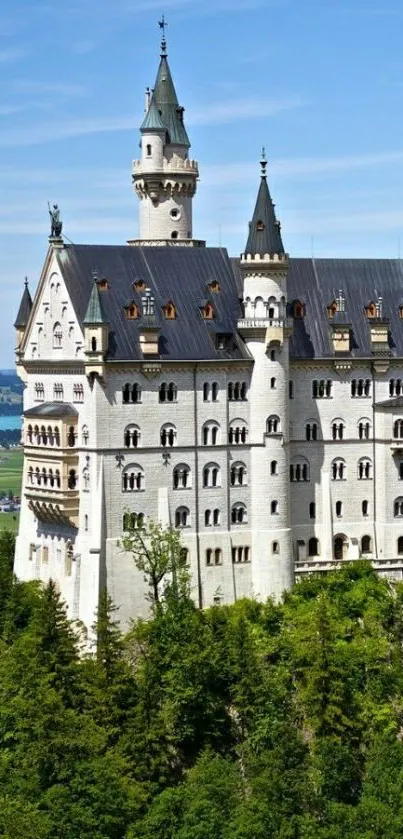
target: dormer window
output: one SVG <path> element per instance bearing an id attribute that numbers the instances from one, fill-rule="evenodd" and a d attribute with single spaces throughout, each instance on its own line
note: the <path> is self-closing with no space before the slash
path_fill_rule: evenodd
<path id="1" fill-rule="evenodd" d="M 338 301 L 334 300 L 327 306 L 328 319 L 333 319 L 334 316 L 338 310 L 337 302 Z"/>
<path id="2" fill-rule="evenodd" d="M 125 307 L 126 315 L 128 319 L 137 319 L 139 316 L 139 309 L 137 305 L 133 302 L 132 303 Z"/>
<path id="3" fill-rule="evenodd" d="M 155 301 L 150 289 L 147 289 L 145 294 L 142 298 L 143 315 L 148 316 L 153 316 L 155 311 Z"/>
<path id="4" fill-rule="evenodd" d="M 295 300 L 292 304 L 292 315 L 294 319 L 303 319 L 305 315 L 305 308 L 304 304 L 300 301 L 299 300 Z"/>
<path id="5" fill-rule="evenodd" d="M 109 290 L 109 284 L 106 278 L 103 278 L 95 282 L 97 286 L 100 291 L 104 291 Z"/>
<path id="6" fill-rule="evenodd" d="M 264 221 L 258 220 L 256 224 L 256 230 L 259 232 L 263 231 L 265 228 L 265 226 L 263 222 Z"/>
<path id="7" fill-rule="evenodd" d="M 144 281 L 144 280 L 139 279 L 133 283 L 133 287 L 137 292 L 142 293 L 146 291 L 146 285 Z"/>
<path id="8" fill-rule="evenodd" d="M 214 308 L 211 303 L 207 302 L 204 306 L 201 311 L 202 315 L 203 318 L 209 320 L 213 319 L 215 315 Z"/>
<path id="9" fill-rule="evenodd" d="M 219 293 L 221 289 L 219 284 L 217 280 L 213 280 L 208 286 L 209 290 L 213 293 Z"/>
<path id="10" fill-rule="evenodd" d="M 365 308 L 365 314 L 368 319 L 372 319 L 378 316 L 378 308 L 374 301 L 371 301 Z"/>
<path id="11" fill-rule="evenodd" d="M 175 306 L 172 301 L 168 301 L 163 307 L 163 313 L 165 318 L 168 319 L 172 320 L 176 318 L 176 310 Z"/>

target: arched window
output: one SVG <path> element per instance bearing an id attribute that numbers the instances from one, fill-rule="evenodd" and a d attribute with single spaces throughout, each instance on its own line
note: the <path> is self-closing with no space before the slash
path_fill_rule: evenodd
<path id="1" fill-rule="evenodd" d="M 370 536 L 368 535 L 364 535 L 361 539 L 361 554 L 368 554 L 372 553 L 372 540 Z"/>
<path id="2" fill-rule="evenodd" d="M 230 482 L 231 486 L 247 486 L 247 469 L 245 464 L 241 462 L 235 462 L 231 465 L 230 476 Z"/>
<path id="3" fill-rule="evenodd" d="M 83 445 L 86 446 L 88 445 L 89 437 L 89 430 L 87 425 L 83 425 L 82 428 L 82 437 Z"/>
<path id="4" fill-rule="evenodd" d="M 175 528 L 184 528 L 190 526 L 190 512 L 188 508 L 184 506 L 180 506 L 175 512 Z"/>
<path id="5" fill-rule="evenodd" d="M 372 461 L 368 458 L 362 458 L 358 463 L 358 469 L 357 476 L 359 480 L 368 480 L 372 478 Z"/>
<path id="6" fill-rule="evenodd" d="M 141 389 L 138 383 L 126 383 L 122 389 L 122 400 L 123 404 L 137 403 L 141 402 Z"/>
<path id="7" fill-rule="evenodd" d="M 403 497 L 399 497 L 395 499 L 394 504 L 394 517 L 403 517 Z"/>
<path id="8" fill-rule="evenodd" d="M 211 526 L 212 522 L 212 512 L 210 509 L 206 509 L 204 514 L 204 518 L 205 526 Z"/>
<path id="9" fill-rule="evenodd" d="M 145 489 L 144 470 L 137 464 L 129 464 L 124 470 L 122 476 L 122 492 L 130 492 L 141 491 Z"/>
<path id="10" fill-rule="evenodd" d="M 332 380 L 326 379 L 328 380 L 323 379 L 321 380 L 312 380 L 312 398 L 316 399 L 319 398 L 331 398 L 332 394 Z"/>
<path id="11" fill-rule="evenodd" d="M 316 506 L 315 502 L 310 502 L 309 507 L 309 515 L 310 519 L 315 519 L 316 517 Z"/>
<path id="12" fill-rule="evenodd" d="M 317 424 L 316 422 L 312 420 L 308 420 L 305 427 L 305 437 L 307 441 L 316 441 L 317 439 Z"/>
<path id="13" fill-rule="evenodd" d="M 217 508 L 216 507 L 213 511 L 213 525 L 216 526 L 220 525 L 220 510 Z"/>
<path id="14" fill-rule="evenodd" d="M 162 447 L 173 447 L 176 445 L 177 433 L 176 428 L 173 424 L 167 423 L 161 427 L 160 434 L 160 441 Z"/>
<path id="15" fill-rule="evenodd" d="M 401 395 L 402 391 L 402 380 L 403 379 L 400 378 L 396 379 L 390 379 L 389 382 L 389 395 L 392 396 L 397 396 Z"/>
<path id="16" fill-rule="evenodd" d="M 272 541 L 272 554 L 278 555 L 280 552 L 280 545 L 278 541 L 274 541 L 273 543 Z"/>
<path id="17" fill-rule="evenodd" d="M 337 480 L 344 480 L 346 477 L 346 465 L 344 459 L 338 458 L 332 461 L 331 470 L 332 480 L 336 481 Z"/>
<path id="18" fill-rule="evenodd" d="M 65 576 L 71 576 L 72 570 L 72 564 L 74 557 L 74 545 L 70 542 L 66 542 L 65 561 Z"/>
<path id="19" fill-rule="evenodd" d="M 393 437 L 396 439 L 403 439 L 403 419 L 398 419 L 394 421 L 393 432 Z"/>
<path id="20" fill-rule="evenodd" d="M 277 515 L 279 512 L 279 502 L 276 500 L 272 500 L 270 506 L 270 511 L 272 515 Z"/>
<path id="21" fill-rule="evenodd" d="M 57 321 L 54 325 L 53 330 L 53 348 L 60 348 L 62 347 L 63 339 L 63 331 L 60 323 L 58 322 Z"/>
<path id="22" fill-rule="evenodd" d="M 358 433 L 359 439 L 369 439 L 370 435 L 371 423 L 367 418 L 360 418 L 358 425 Z"/>
<path id="23" fill-rule="evenodd" d="M 203 401 L 209 401 L 210 391 L 210 384 L 209 382 L 205 382 L 203 385 Z"/>
<path id="24" fill-rule="evenodd" d="M 270 360 L 274 362 L 276 361 L 276 350 L 272 349 L 271 351 L 270 349 Z"/>
<path id="25" fill-rule="evenodd" d="M 213 446 L 219 444 L 220 440 L 220 428 L 219 424 L 215 421 L 210 420 L 206 422 L 203 426 L 202 431 L 202 441 L 203 445 L 209 446 Z"/>
<path id="26" fill-rule="evenodd" d="M 397 542 L 397 552 L 399 555 L 403 554 L 403 536 L 399 536 Z"/>
<path id="27" fill-rule="evenodd" d="M 309 540 L 308 545 L 308 556 L 312 557 L 319 556 L 320 552 L 319 544 L 319 540 L 315 537 L 311 537 Z"/>
<path id="28" fill-rule="evenodd" d="M 291 482 L 306 482 L 310 480 L 310 476 L 309 463 L 307 459 L 302 457 L 294 458 L 290 465 L 290 478 Z"/>
<path id="29" fill-rule="evenodd" d="M 74 469 L 70 469 L 68 475 L 68 489 L 71 490 L 75 490 L 77 485 L 77 481 L 76 470 Z"/>
<path id="30" fill-rule="evenodd" d="M 123 515 L 123 530 L 128 531 L 134 529 L 142 529 L 144 525 L 144 513 L 131 512 L 127 511 Z"/>
<path id="31" fill-rule="evenodd" d="M 272 389 L 276 389 L 276 379 L 275 377 L 271 377 L 270 382 L 270 388 Z"/>
<path id="32" fill-rule="evenodd" d="M 74 426 L 70 426 L 68 430 L 67 439 L 67 443 L 69 447 L 74 447 L 75 445 L 76 439 L 75 430 Z"/>
<path id="33" fill-rule="evenodd" d="M 152 154 L 152 148 L 151 144 L 146 144 L 146 154 L 149 158 Z"/>
<path id="34" fill-rule="evenodd" d="M 209 488 L 221 486 L 221 473 L 218 464 L 214 463 L 208 463 L 203 469 L 203 488 Z"/>
<path id="35" fill-rule="evenodd" d="M 230 423 L 230 426 L 228 432 L 228 441 L 230 445 L 238 445 L 245 444 L 247 439 L 247 426 L 244 420 L 236 419 Z"/>
<path id="36" fill-rule="evenodd" d="M 368 516 L 368 508 L 369 504 L 368 500 L 363 500 L 362 503 L 362 514 L 364 517 Z"/>
<path id="37" fill-rule="evenodd" d="M 242 381 L 238 381 L 234 382 L 228 382 L 228 397 L 229 401 L 245 401 L 247 398 L 247 386 L 246 382 Z"/>
<path id="38" fill-rule="evenodd" d="M 211 386 L 211 397 L 213 402 L 214 402 L 218 401 L 219 387 L 219 386 L 218 382 L 213 382 Z"/>
<path id="39" fill-rule="evenodd" d="M 332 440 L 342 440 L 344 436 L 345 425 L 343 419 L 334 419 L 331 426 L 332 434 Z"/>
<path id="40" fill-rule="evenodd" d="M 270 435 L 271 434 L 275 434 L 280 433 L 281 426 L 280 425 L 280 418 L 276 415 L 272 415 L 268 417 L 266 425 L 266 433 Z"/>
<path id="41" fill-rule="evenodd" d="M 173 471 L 173 489 L 185 489 L 191 487 L 191 472 L 190 467 L 186 464 L 178 464 Z"/>
<path id="42" fill-rule="evenodd" d="M 140 430 L 138 426 L 133 424 L 126 427 L 124 433 L 124 446 L 127 448 L 137 448 L 140 444 L 141 434 Z"/>
<path id="43" fill-rule="evenodd" d="M 245 504 L 239 502 L 233 505 L 231 509 L 231 524 L 242 524 L 247 523 L 247 510 Z"/>
<path id="44" fill-rule="evenodd" d="M 278 473 L 278 462 L 274 460 L 272 460 L 270 464 L 270 474 L 273 475 L 277 475 Z"/>
<path id="45" fill-rule="evenodd" d="M 95 336 L 92 336 L 91 339 L 91 350 L 92 352 L 96 352 L 97 350 L 97 340 Z"/>
<path id="46" fill-rule="evenodd" d="M 336 536 L 335 535 L 333 548 L 334 552 L 334 560 L 342 560 L 346 558 L 348 546 L 348 541 L 346 535 L 340 534 Z"/>
<path id="47" fill-rule="evenodd" d="M 34 484 L 33 483 L 33 468 L 32 466 L 28 468 L 27 475 L 27 483 L 30 485 Z"/>
<path id="48" fill-rule="evenodd" d="M 336 517 L 340 518 L 343 514 L 343 502 L 339 500 L 337 502 L 336 500 L 335 507 Z"/>
<path id="49" fill-rule="evenodd" d="M 168 383 L 164 382 L 160 385 L 159 392 L 159 402 L 177 402 L 177 389 L 176 385 L 172 382 Z"/>

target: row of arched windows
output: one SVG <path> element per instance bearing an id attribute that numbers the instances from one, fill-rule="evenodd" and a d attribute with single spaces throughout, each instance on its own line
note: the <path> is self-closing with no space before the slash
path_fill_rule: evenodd
<path id="1" fill-rule="evenodd" d="M 214 421 L 207 421 L 202 428 L 202 444 L 208 446 L 214 446 L 220 444 L 220 425 Z M 245 422 L 238 420 L 234 420 L 231 424 L 228 433 L 228 442 L 232 445 L 238 445 L 246 443 L 247 435 L 247 428 Z M 162 447 L 175 447 L 177 440 L 177 429 L 172 423 L 166 423 L 161 427 L 160 434 L 160 442 Z M 139 426 L 135 424 L 130 424 L 124 431 L 124 446 L 127 448 L 139 448 L 141 440 L 141 432 Z"/>
<path id="2" fill-rule="evenodd" d="M 345 423 L 343 419 L 334 419 L 330 425 L 331 436 L 333 440 L 343 440 L 345 436 Z M 315 420 L 307 420 L 305 426 L 305 439 L 308 441 L 316 441 L 318 438 L 319 429 L 318 424 Z M 371 422 L 366 418 L 362 418 L 357 422 L 358 439 L 369 439 L 371 428 Z"/>
<path id="3" fill-rule="evenodd" d="M 306 482 L 310 480 L 310 471 L 309 462 L 304 458 L 300 457 L 294 459 L 290 465 L 290 480 L 293 482 Z M 347 478 L 347 471 L 346 462 L 341 458 L 335 458 L 331 464 L 331 477 L 333 481 L 344 480 Z M 367 480 L 372 479 L 372 461 L 368 458 L 363 458 L 358 461 L 357 468 L 357 480 Z"/>
<path id="4" fill-rule="evenodd" d="M 28 468 L 27 477 L 27 481 L 29 486 L 47 487 L 55 489 L 61 489 L 61 478 L 59 469 L 45 468 L 39 469 L 39 467 L 33 468 L 32 466 Z M 68 473 L 67 484 L 68 489 L 73 490 L 77 489 L 77 474 L 75 469 L 70 469 Z M 83 472 L 83 484 L 85 489 L 89 489 L 89 472 L 85 469 Z"/>
<path id="5" fill-rule="evenodd" d="M 122 388 L 122 400 L 123 404 L 137 403 L 141 402 L 141 389 L 139 383 L 125 383 Z M 247 383 L 242 381 L 228 383 L 227 390 L 229 401 L 246 401 L 247 397 Z M 177 385 L 172 382 L 168 383 L 164 382 L 159 386 L 159 402 L 173 402 L 177 400 Z M 219 383 L 215 381 L 213 382 L 205 382 L 203 385 L 203 401 L 208 402 L 217 402 L 219 393 Z"/>
<path id="6" fill-rule="evenodd" d="M 145 489 L 145 478 L 143 468 L 137 464 L 127 465 L 122 474 L 122 490 L 126 492 L 129 491 L 137 491 Z M 192 475 L 190 467 L 186 464 L 180 464 L 173 469 L 173 489 L 186 489 L 192 487 Z M 219 465 L 215 463 L 209 463 L 203 468 L 202 477 L 202 484 L 203 488 L 221 487 L 221 471 Z M 245 464 L 236 462 L 231 466 L 230 475 L 230 482 L 231 486 L 247 486 L 247 469 Z"/>

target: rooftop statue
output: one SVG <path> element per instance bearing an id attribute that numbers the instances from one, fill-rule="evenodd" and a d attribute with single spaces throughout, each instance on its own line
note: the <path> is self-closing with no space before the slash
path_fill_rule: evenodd
<path id="1" fill-rule="evenodd" d="M 51 209 L 50 205 L 48 201 L 48 206 L 51 223 L 51 238 L 60 238 L 61 236 L 63 224 L 60 218 L 60 211 L 58 205 L 55 203 Z"/>

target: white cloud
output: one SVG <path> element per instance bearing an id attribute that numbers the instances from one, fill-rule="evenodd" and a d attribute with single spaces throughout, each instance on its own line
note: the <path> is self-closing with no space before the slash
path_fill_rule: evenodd
<path id="1" fill-rule="evenodd" d="M 29 79 L 16 79 L 9 84 L 9 89 L 16 93 L 38 95 L 46 95 L 48 94 L 67 97 L 87 96 L 88 90 L 85 86 L 77 84 L 71 84 L 54 82 L 40 81 Z"/>
<path id="2" fill-rule="evenodd" d="M 272 100 L 264 98 L 258 98 L 248 97 L 225 102 L 221 102 L 190 111 L 187 121 L 188 125 L 195 125 L 199 124 L 204 125 L 215 125 L 227 123 L 238 122 L 243 119 L 249 119 L 264 118 L 275 114 L 282 111 L 302 107 L 305 103 L 303 99 L 298 97 L 292 97 L 288 99 L 278 100 Z"/>

